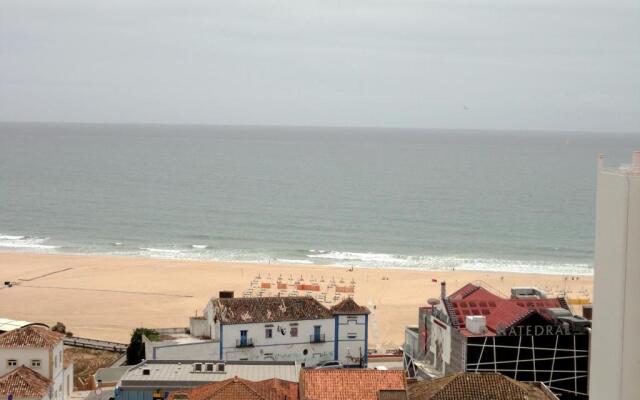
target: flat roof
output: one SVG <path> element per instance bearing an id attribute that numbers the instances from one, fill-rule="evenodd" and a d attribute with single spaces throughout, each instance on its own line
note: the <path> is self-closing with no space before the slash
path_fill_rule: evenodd
<path id="1" fill-rule="evenodd" d="M 159 387 L 168 388 L 185 388 L 197 386 L 207 383 L 222 381 L 236 376 L 240 378 L 252 381 L 260 381 L 275 378 L 292 382 L 298 382 L 301 365 L 295 362 L 257 361 L 214 361 L 210 360 L 198 361 L 187 360 L 181 361 L 153 360 L 131 367 L 122 377 L 119 384 L 120 389 L 155 388 Z M 193 372 L 194 363 L 202 363 L 225 364 L 224 372 Z M 149 375 L 143 375 L 143 370 L 149 370 Z"/>
<path id="2" fill-rule="evenodd" d="M 161 344 L 165 345 L 170 344 L 189 344 L 198 343 L 213 342 L 213 339 L 205 339 L 193 336 L 189 334 L 185 333 L 173 333 L 169 334 L 160 334 L 160 340 L 150 341 L 153 344 Z"/>

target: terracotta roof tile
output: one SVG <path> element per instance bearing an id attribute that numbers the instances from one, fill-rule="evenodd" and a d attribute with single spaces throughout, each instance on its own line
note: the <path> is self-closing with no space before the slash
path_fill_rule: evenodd
<path id="1" fill-rule="evenodd" d="M 10 331 L 0 335 L 0 348 L 30 347 L 31 348 L 53 348 L 62 341 L 64 336 L 60 333 L 54 332 L 42 327 L 30 326 Z"/>
<path id="2" fill-rule="evenodd" d="M 487 327 L 494 333 L 501 329 L 506 329 L 515 325 L 533 313 L 539 313 L 544 319 L 551 320 L 546 309 L 562 307 L 562 301 L 558 298 L 536 299 L 520 299 L 502 298 L 497 296 L 480 286 L 472 284 L 467 284 L 447 298 L 453 307 L 447 311 L 451 320 L 457 320 L 463 333 L 469 333 L 465 330 L 465 317 L 469 315 L 482 315 L 486 317 Z"/>
<path id="3" fill-rule="evenodd" d="M 380 390 L 402 390 L 406 388 L 406 383 L 404 371 L 390 370 L 386 371 L 365 369 L 309 369 L 301 371 L 300 386 L 300 400 L 378 400 Z"/>
<path id="4" fill-rule="evenodd" d="M 34 371 L 24 366 L 21 366 L 6 374 L 0 377 L 0 396 L 6 398 L 10 393 L 15 398 L 40 398 L 47 394 L 52 383 L 53 382 Z"/>
<path id="5" fill-rule="evenodd" d="M 370 310 L 367 307 L 358 305 L 350 296 L 342 301 L 333 306 L 330 310 L 335 314 L 370 314 Z"/>
<path id="6" fill-rule="evenodd" d="M 548 400 L 556 398 L 546 394 L 539 388 L 529 383 L 519 382 L 498 373 L 459 373 L 430 381 L 422 381 L 411 384 L 408 389 L 409 395 L 408 400 Z"/>
<path id="7" fill-rule="evenodd" d="M 246 380 L 236 377 L 226 380 L 205 385 L 192 389 L 173 392 L 169 395 L 169 400 L 187 399 L 190 400 L 298 400 L 298 384 L 277 379 L 272 379 L 256 382 Z"/>
<path id="8" fill-rule="evenodd" d="M 315 299 L 311 297 L 265 297 L 261 298 L 215 298 L 211 300 L 217 311 L 216 318 L 224 324 L 230 324 L 253 323 L 287 321 L 305 320 L 324 319 L 333 318 L 333 314 L 324 306 Z"/>

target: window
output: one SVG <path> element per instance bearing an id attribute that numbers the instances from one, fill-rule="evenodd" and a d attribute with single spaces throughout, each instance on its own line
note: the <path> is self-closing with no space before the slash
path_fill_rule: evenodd
<path id="1" fill-rule="evenodd" d="M 7 365 L 8 367 L 12 367 L 17 366 L 17 360 L 13 359 L 9 359 L 8 361 L 7 359 Z"/>
<path id="2" fill-rule="evenodd" d="M 39 368 L 41 365 L 41 360 L 37 360 L 33 359 L 35 360 L 31 360 L 31 367 L 35 368 Z"/>
<path id="3" fill-rule="evenodd" d="M 265 338 L 269 339 L 272 338 L 273 333 L 273 329 L 271 328 L 266 328 L 265 331 Z"/>
<path id="4" fill-rule="evenodd" d="M 205 363 L 206 369 L 206 371 L 209 372 L 214 372 L 214 364 L 212 363 L 207 363 L 206 365 Z"/>
<path id="5" fill-rule="evenodd" d="M 290 336 L 293 337 L 297 337 L 298 335 L 298 327 L 296 326 L 291 326 L 290 329 Z"/>

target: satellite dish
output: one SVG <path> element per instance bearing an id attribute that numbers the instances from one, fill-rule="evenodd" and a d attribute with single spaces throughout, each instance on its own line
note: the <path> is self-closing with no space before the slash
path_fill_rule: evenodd
<path id="1" fill-rule="evenodd" d="M 440 304 L 440 300 L 436 298 L 429 298 L 427 302 L 428 304 L 432 306 L 436 306 L 436 305 Z"/>

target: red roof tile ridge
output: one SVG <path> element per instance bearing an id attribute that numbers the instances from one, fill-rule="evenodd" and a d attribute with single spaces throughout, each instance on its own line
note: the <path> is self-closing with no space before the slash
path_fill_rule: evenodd
<path id="1" fill-rule="evenodd" d="M 51 380 L 24 366 L 21 366 L 1 376 L 0 377 L 0 394 L 6 395 L 11 394 L 17 397 L 27 397 L 42 396 L 47 393 L 48 390 L 52 383 Z"/>
<path id="2" fill-rule="evenodd" d="M 329 309 L 335 314 L 370 314 L 370 310 L 365 306 L 361 306 L 351 297 L 347 297 L 347 298 L 336 304 Z"/>
<path id="3" fill-rule="evenodd" d="M 28 326 L 0 334 L 0 347 L 8 348 L 13 347 L 41 347 L 52 348 L 63 340 L 64 336 L 59 333 L 51 331 L 47 328 L 34 326 Z"/>

